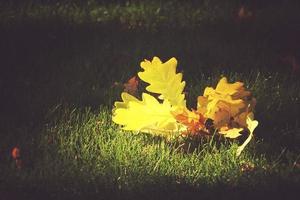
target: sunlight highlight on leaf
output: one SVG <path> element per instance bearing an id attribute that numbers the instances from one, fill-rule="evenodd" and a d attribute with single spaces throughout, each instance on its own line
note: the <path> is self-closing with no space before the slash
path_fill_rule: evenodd
<path id="1" fill-rule="evenodd" d="M 169 137 L 171 135 L 178 132 L 180 124 L 178 124 L 176 120 L 171 113 L 172 107 L 168 101 L 164 101 L 163 103 L 159 103 L 154 97 L 146 93 L 142 93 L 142 101 L 139 101 L 129 94 L 126 93 L 122 93 L 124 103 L 117 103 L 114 112 L 112 120 L 116 123 L 122 125 L 124 130 L 138 131 L 150 133 L 154 135 L 160 135 Z M 128 99 L 132 99 L 134 101 L 128 101 Z"/>
<path id="2" fill-rule="evenodd" d="M 177 61 L 175 58 L 172 58 L 163 64 L 158 57 L 154 57 L 152 61 L 145 60 L 140 64 L 142 69 L 145 71 L 137 73 L 140 79 L 151 85 L 145 87 L 147 91 L 155 93 L 160 94 L 159 99 L 166 100 L 170 102 L 172 106 L 178 106 L 185 107 L 186 105 L 185 94 L 184 96 L 183 90 L 185 86 L 185 82 L 182 79 L 182 73 L 176 73 Z"/>

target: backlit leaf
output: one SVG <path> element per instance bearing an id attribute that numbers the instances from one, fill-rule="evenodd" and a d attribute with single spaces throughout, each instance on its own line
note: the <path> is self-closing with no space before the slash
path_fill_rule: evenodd
<path id="1" fill-rule="evenodd" d="M 122 125 L 124 130 L 138 131 L 150 133 L 154 135 L 160 135 L 169 137 L 171 135 L 178 133 L 180 125 L 177 122 L 173 115 L 171 114 L 172 108 L 168 101 L 164 101 L 163 103 L 159 103 L 154 97 L 146 93 L 142 93 L 142 101 L 138 100 L 129 94 L 123 92 L 122 94 L 123 103 L 121 102 L 115 104 L 115 107 L 112 120 L 116 123 Z"/>
<path id="2" fill-rule="evenodd" d="M 172 58 L 163 64 L 158 57 L 154 57 L 152 61 L 145 60 L 140 64 L 144 71 L 137 73 L 140 79 L 150 84 L 150 85 L 146 87 L 147 91 L 155 93 L 160 94 L 159 98 L 163 100 L 168 100 L 172 106 L 185 107 L 186 105 L 185 94 L 184 96 L 183 90 L 185 86 L 185 82 L 182 79 L 182 73 L 176 73 L 177 61 L 175 58 Z"/>

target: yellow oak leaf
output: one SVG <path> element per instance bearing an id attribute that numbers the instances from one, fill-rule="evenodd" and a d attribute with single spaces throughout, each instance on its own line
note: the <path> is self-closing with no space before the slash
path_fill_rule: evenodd
<path id="1" fill-rule="evenodd" d="M 239 146 L 237 150 L 236 154 L 238 157 L 249 142 L 250 142 L 253 136 L 253 133 L 255 129 L 258 125 L 258 121 L 253 119 L 253 113 L 249 113 L 246 120 L 247 126 L 249 132 L 249 136 L 248 137 L 244 142 L 243 144 Z"/>
<path id="2" fill-rule="evenodd" d="M 135 97 L 126 92 L 122 92 L 124 93 L 121 93 L 121 97 L 123 101 L 121 102 L 118 101 L 114 103 L 114 107 L 115 106 L 113 110 L 113 113 L 116 108 L 128 108 L 129 104 L 129 102 L 139 102 L 139 100 Z"/>
<path id="3" fill-rule="evenodd" d="M 233 139 L 238 137 L 242 134 L 239 133 L 244 129 L 242 128 L 234 128 L 228 129 L 228 127 L 223 127 L 225 128 L 221 128 L 219 132 L 221 134 L 225 136 L 223 137 L 231 138 Z"/>
<path id="4" fill-rule="evenodd" d="M 145 82 L 149 83 L 149 86 L 146 87 L 146 90 L 150 92 L 160 94 L 159 99 L 168 100 L 172 106 L 182 107 L 186 106 L 185 94 L 183 92 L 185 85 L 185 81 L 182 81 L 182 73 L 176 73 L 177 61 L 175 58 L 172 58 L 163 64 L 158 57 L 154 57 L 152 61 L 145 60 L 140 64 L 144 71 L 138 73 L 138 77 Z"/>
<path id="5" fill-rule="evenodd" d="M 159 103 L 154 97 L 146 93 L 142 93 L 142 101 L 140 101 L 134 97 L 127 93 L 122 93 L 122 98 L 123 102 L 119 102 L 115 104 L 115 108 L 113 111 L 113 115 L 112 120 L 116 123 L 123 126 L 122 128 L 125 130 L 138 131 L 150 133 L 154 135 L 159 135 L 169 137 L 179 131 L 180 124 L 178 124 L 176 120 L 172 114 L 171 115 L 172 107 L 168 101 L 164 101 L 163 103 Z"/>
<path id="6" fill-rule="evenodd" d="M 243 86 L 244 84 L 242 82 L 228 83 L 227 79 L 228 78 L 224 77 L 223 78 L 222 77 L 216 87 L 216 92 L 220 93 L 221 94 L 227 94 L 231 96 L 237 95 L 235 97 L 235 99 L 244 97 L 245 96 L 249 96 L 250 94 L 250 92 L 246 91 L 245 90 Z"/>
<path id="7" fill-rule="evenodd" d="M 230 126 L 233 122 L 243 126 L 246 124 L 245 117 L 239 116 L 241 115 L 245 116 L 244 112 L 245 113 L 250 112 L 253 108 L 255 103 L 253 99 L 248 97 L 252 94 L 248 91 L 246 91 L 241 82 L 229 83 L 228 82 L 226 77 L 223 77 L 218 83 L 215 89 L 211 87 L 206 87 L 203 96 L 198 96 L 197 111 L 204 115 L 205 117 L 213 120 L 215 128 L 220 128 L 224 126 Z"/>

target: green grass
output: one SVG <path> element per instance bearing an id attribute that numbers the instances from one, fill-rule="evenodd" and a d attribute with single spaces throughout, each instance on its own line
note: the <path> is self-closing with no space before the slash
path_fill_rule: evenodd
<path id="1" fill-rule="evenodd" d="M 157 27 L 162 25 L 172 27 L 185 27 L 191 24 L 196 25 L 194 26 L 205 24 L 209 22 L 224 21 L 231 17 L 231 13 L 239 4 L 233 1 L 227 4 L 215 2 L 211 0 L 206 0 L 202 2 L 191 4 L 191 2 L 173 1 L 129 1 L 121 3 L 103 3 L 92 0 L 84 2 L 68 1 L 70 2 L 45 3 L 37 3 L 33 1 L 28 1 L 24 3 L 15 4 L 12 2 L 4 3 L 0 4 L 3 9 L 0 22 L 3 23 L 15 23 L 27 21 L 43 22 L 45 20 L 53 19 L 58 20 L 76 25 L 90 23 L 98 24 L 113 23 L 120 23 L 123 27 L 132 28 L 139 28 L 156 29 Z"/>
<path id="2" fill-rule="evenodd" d="M 243 5 L 253 7 L 251 3 L 238 0 L 233 0 L 225 2 L 221 2 L 216 0 L 190 1 L 169 0 L 165 1 L 156 0 L 152 1 L 147 0 L 143 1 L 129 1 L 103 2 L 95 0 L 83 1 L 75 1 L 37 2 L 32 0 L 16 3 L 13 1 L 7 1 L 0 4 L 2 9 L 0 21 L 0 24 L 15 24 L 27 22 L 36 23 L 42 23 L 46 21 L 65 23 L 76 25 L 93 24 L 120 24 L 123 28 L 134 29 L 139 28 L 151 30 L 155 30 L 161 27 L 176 28 L 205 27 L 210 24 L 219 26 L 223 23 L 232 23 L 240 6 Z M 284 25 L 288 22 L 292 24 L 296 22 L 298 17 L 297 10 L 298 2 L 293 0 L 288 2 L 282 1 L 278 1 L 274 3 L 263 3 L 259 4 L 253 8 L 256 20 L 260 22 L 253 25 L 260 29 L 266 26 L 270 27 Z"/>
<path id="3" fill-rule="evenodd" d="M 168 141 L 142 133 L 136 134 L 124 131 L 111 121 L 111 107 L 102 106 L 96 110 L 76 108 L 72 109 L 60 105 L 50 110 L 47 116 L 49 120 L 44 125 L 38 138 L 31 142 L 25 137 L 21 138 L 20 145 L 24 152 L 28 150 L 32 153 L 24 153 L 25 168 L 21 170 L 16 169 L 13 160 L 6 156 L 6 162 L 2 163 L 1 175 L 4 188 L 13 186 L 20 189 L 29 188 L 34 188 L 38 191 L 46 191 L 53 198 L 63 194 L 75 198 L 79 198 L 89 195 L 102 196 L 114 198 L 121 198 L 123 194 L 130 195 L 145 196 L 154 191 L 158 194 L 174 197 L 178 194 L 197 194 L 203 192 L 207 195 L 217 197 L 213 190 L 221 191 L 230 188 L 240 188 L 233 194 L 243 196 L 243 191 L 253 190 L 259 193 L 266 189 L 268 196 L 279 191 L 270 188 L 284 187 L 293 194 L 294 188 L 300 182 L 299 169 L 296 165 L 299 161 L 298 140 L 292 141 L 290 137 L 297 137 L 299 127 L 293 125 L 298 119 L 289 122 L 284 119 L 291 114 L 291 119 L 297 115 L 293 110 L 300 106 L 297 101 L 283 107 L 284 112 L 277 107 L 286 101 L 283 96 L 290 93 L 296 95 L 290 98 L 299 98 L 298 87 L 284 88 L 284 79 L 280 80 L 277 76 L 267 78 L 254 72 L 255 79 L 247 78 L 237 74 L 229 74 L 230 80 L 243 80 L 248 88 L 252 90 L 258 100 L 257 118 L 260 123 L 259 128 L 255 133 L 256 137 L 246 149 L 239 158 L 235 154 L 239 141 L 227 141 L 220 143 L 217 139 L 213 139 L 208 142 L 185 139 Z M 209 85 L 215 85 L 219 76 L 217 74 L 211 77 L 204 77 L 193 84 L 188 90 L 188 97 L 189 103 L 203 92 L 202 88 Z M 111 101 L 119 99 L 119 91 L 112 91 Z M 285 114 L 282 121 L 276 119 L 275 114 Z M 267 103 L 272 93 L 277 94 L 273 98 L 272 104 Z M 272 127 L 263 119 L 264 115 L 271 121 Z M 286 125 L 290 127 L 290 133 L 284 132 Z M 275 107 L 279 109 L 273 114 Z M 271 139 L 267 139 L 271 131 Z M 267 141 L 262 141 L 262 135 Z M 285 147 L 287 141 L 291 142 Z M 275 129 L 281 131 L 276 133 Z M 288 114 L 285 109 L 289 109 Z M 9 141 L 11 136 L 7 136 Z M 272 150 L 272 154 L 267 153 Z"/>
<path id="4" fill-rule="evenodd" d="M 300 89 L 299 74 L 292 72 L 289 64 L 280 62 L 281 52 L 298 50 L 288 46 L 290 37 L 281 37 L 287 27 L 294 27 L 297 21 L 296 1 L 291 4 L 275 4 L 257 9 L 256 21 L 252 24 L 236 24 L 233 14 L 240 5 L 240 1 L 233 1 L 228 4 L 208 0 L 196 3 L 177 1 L 150 1 L 119 4 L 113 3 L 91 3 L 33 4 L 31 0 L 23 4 L 1 3 L 0 31 L 3 72 L 1 76 L 0 87 L 4 108 L 0 114 L 1 127 L 0 156 L 0 193 L 11 195 L 16 191 L 29 199 L 38 198 L 61 199 L 65 198 L 84 199 L 88 198 L 151 199 L 163 195 L 168 199 L 179 199 L 183 196 L 210 198 L 254 198 L 275 196 L 280 198 L 286 195 L 292 197 L 300 183 L 299 168 L 299 131 Z M 255 117 L 259 122 L 254 138 L 239 158 L 234 155 L 240 140 L 221 142 L 215 139 L 208 142 L 184 140 L 168 141 L 145 134 L 135 134 L 123 131 L 111 121 L 111 110 L 115 101 L 120 99 L 122 84 L 140 70 L 139 63 L 144 59 L 151 59 L 157 55 L 164 61 L 174 56 L 179 60 L 178 68 L 186 82 L 187 101 L 190 108 L 196 108 L 197 96 L 202 95 L 206 86 L 215 86 L 221 76 L 227 76 L 230 81 L 242 81 L 257 100 Z M 20 146 L 24 166 L 21 170 L 17 170 L 9 152 L 15 146 Z M 114 86 L 114 82 L 118 82 L 120 86 Z"/>
<path id="5" fill-rule="evenodd" d="M 83 111 L 71 110 L 62 110 L 63 116 L 51 126 L 45 129 L 38 147 L 34 147 L 36 152 L 30 160 L 34 163 L 28 163 L 32 168 L 26 166 L 19 171 L 12 166 L 6 170 L 2 171 L 2 176 L 8 185 L 15 184 L 20 187 L 33 187 L 39 190 L 46 188 L 50 191 L 68 191 L 76 193 L 95 192 L 110 189 L 124 191 L 147 191 L 148 185 L 155 189 L 164 188 L 178 188 L 186 186 L 193 188 L 210 187 L 221 185 L 247 187 L 251 188 L 257 185 L 264 187 L 269 184 L 280 184 L 270 182 L 270 175 L 278 175 L 281 181 L 292 176 L 296 184 L 299 177 L 293 177 L 299 169 L 295 169 L 292 164 L 295 160 L 289 160 L 290 164 L 280 167 L 280 160 L 268 161 L 264 155 L 256 155 L 253 143 L 238 159 L 235 155 L 237 145 L 229 143 L 217 145 L 213 142 L 202 144 L 167 142 L 162 139 L 156 138 L 143 134 L 136 135 L 122 131 L 110 121 L 111 113 L 105 108 L 100 108 L 96 115 L 88 110 Z"/>

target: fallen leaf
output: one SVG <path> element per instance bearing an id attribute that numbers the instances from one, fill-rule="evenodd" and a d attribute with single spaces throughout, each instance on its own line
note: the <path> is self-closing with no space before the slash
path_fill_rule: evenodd
<path id="1" fill-rule="evenodd" d="M 177 61 L 175 58 L 170 58 L 167 62 L 163 63 L 161 61 L 158 57 L 154 57 L 151 62 L 147 60 L 141 62 L 141 67 L 145 70 L 138 73 L 139 78 L 150 85 L 146 87 L 147 91 L 161 95 L 158 98 L 162 100 L 168 100 L 172 106 L 176 106 L 185 107 L 186 105 L 185 95 L 183 91 L 185 86 L 185 81 L 182 81 L 182 73 L 176 73 Z"/>
<path id="2" fill-rule="evenodd" d="M 241 146 L 238 147 L 236 155 L 239 156 L 248 143 L 250 142 L 253 136 L 254 129 L 258 126 L 258 122 L 257 120 L 253 120 L 253 113 L 249 113 L 249 115 L 247 117 L 246 124 L 247 122 L 247 127 L 249 132 L 249 136 L 248 137 Z"/>
<path id="3" fill-rule="evenodd" d="M 190 135 L 197 135 L 203 132 L 203 130 L 205 127 L 205 120 L 206 120 L 201 113 L 198 113 L 198 112 L 194 110 L 190 111 L 186 108 L 178 110 L 172 113 L 175 117 L 176 120 L 187 127 L 187 132 L 186 130 L 185 134 Z"/>
<path id="4" fill-rule="evenodd" d="M 223 135 L 224 135 L 224 137 L 230 138 L 234 139 L 232 138 L 236 138 L 240 136 L 241 134 L 240 132 L 244 129 L 242 128 L 233 128 L 229 129 L 227 126 L 226 128 L 222 130 L 222 127 L 221 130 L 218 132 Z"/>
<path id="5" fill-rule="evenodd" d="M 22 159 L 21 158 L 20 149 L 18 147 L 14 147 L 11 152 L 11 155 L 12 157 L 15 161 L 16 167 L 17 169 L 21 169 L 23 165 Z"/>
<path id="6" fill-rule="evenodd" d="M 248 8 L 244 6 L 241 6 L 238 11 L 237 16 L 239 21 L 243 21 L 252 19 L 253 17 L 254 16 L 252 11 Z"/>
<path id="7" fill-rule="evenodd" d="M 113 115 L 112 120 L 116 123 L 122 125 L 124 130 L 138 131 L 150 133 L 154 135 L 161 135 L 167 137 L 173 133 L 178 133 L 180 124 L 176 121 L 175 117 L 171 114 L 172 108 L 168 101 L 164 101 L 161 103 L 154 97 L 149 94 L 145 93 L 142 94 L 142 101 L 139 100 L 127 93 L 122 93 L 122 98 L 124 102 L 119 102 L 115 103 L 115 108 L 113 111 Z"/>
<path id="8" fill-rule="evenodd" d="M 11 152 L 11 155 L 14 160 L 19 159 L 20 159 L 20 149 L 18 147 L 14 147 Z"/>
<path id="9" fill-rule="evenodd" d="M 133 76 L 133 77 L 129 79 L 127 83 L 123 84 L 124 86 L 124 92 L 126 92 L 132 95 L 136 94 L 137 92 L 137 90 L 139 82 L 137 77 L 135 76 Z"/>
<path id="10" fill-rule="evenodd" d="M 151 61 L 145 60 L 141 62 L 141 67 L 143 71 L 138 73 L 139 78 L 143 81 L 149 84 L 145 89 L 149 92 L 158 94 L 158 98 L 146 93 L 142 93 L 142 101 L 132 95 L 136 93 L 138 85 L 137 77 L 132 77 L 128 82 L 124 84 L 125 90 L 121 95 L 122 100 L 114 103 L 112 120 L 117 124 L 121 125 L 123 130 L 139 132 L 144 132 L 169 138 L 176 134 L 203 135 L 201 134 L 210 135 L 215 132 L 227 138 L 238 138 L 246 129 L 250 133 L 248 137 L 242 145 L 238 147 L 237 155 L 239 155 L 252 138 L 254 130 L 258 124 L 257 120 L 253 120 L 252 112 L 257 101 L 252 97 L 250 92 L 245 89 L 243 82 L 228 83 L 226 76 L 221 78 L 215 88 L 210 87 L 206 87 L 202 96 L 198 96 L 197 110 L 189 110 L 186 106 L 185 94 L 184 91 L 185 83 L 182 79 L 182 73 L 176 73 L 177 61 L 174 57 L 164 63 L 157 57 L 154 57 Z"/>
<path id="11" fill-rule="evenodd" d="M 234 122 L 241 126 L 246 126 L 246 120 L 245 115 L 253 109 L 255 101 L 254 98 L 251 98 L 251 93 L 245 90 L 242 82 L 228 83 L 227 78 L 223 76 L 218 83 L 215 89 L 211 87 L 206 87 L 203 96 L 199 96 L 197 104 L 197 111 L 201 113 L 205 117 L 213 120 L 215 128 L 220 128 L 224 126 L 235 128 L 236 126 L 232 126 Z"/>

